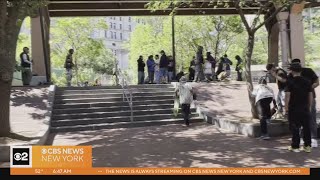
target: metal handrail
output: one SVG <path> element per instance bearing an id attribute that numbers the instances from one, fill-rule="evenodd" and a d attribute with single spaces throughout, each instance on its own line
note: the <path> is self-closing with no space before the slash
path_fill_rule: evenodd
<path id="1" fill-rule="evenodd" d="M 132 94 L 132 90 L 129 88 L 128 83 L 127 76 L 122 73 L 121 70 L 118 70 L 119 80 L 120 78 L 121 82 L 120 84 L 122 88 L 123 92 L 123 101 L 125 101 L 126 100 L 129 104 L 130 109 L 131 113 L 130 118 L 131 122 L 133 122 L 133 109 Z M 128 95 L 127 93 L 128 91 Z"/>

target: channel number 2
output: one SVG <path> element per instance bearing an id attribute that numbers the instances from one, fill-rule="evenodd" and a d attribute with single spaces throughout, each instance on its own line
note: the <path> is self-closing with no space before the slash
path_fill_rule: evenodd
<path id="1" fill-rule="evenodd" d="M 28 153 L 24 152 L 22 153 L 15 153 L 14 155 L 14 159 L 17 161 L 28 161 Z"/>

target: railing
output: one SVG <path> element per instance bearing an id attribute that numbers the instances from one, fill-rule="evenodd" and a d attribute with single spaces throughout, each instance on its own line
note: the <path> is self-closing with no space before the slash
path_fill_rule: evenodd
<path id="1" fill-rule="evenodd" d="M 121 70 L 116 71 L 118 72 L 118 77 L 116 78 L 119 78 L 121 87 L 122 87 L 123 93 L 123 101 L 127 101 L 129 104 L 130 109 L 131 113 L 130 118 L 131 122 L 133 122 L 133 109 L 132 94 L 132 90 L 129 88 L 128 83 L 128 78 L 127 76 L 123 74 Z"/>

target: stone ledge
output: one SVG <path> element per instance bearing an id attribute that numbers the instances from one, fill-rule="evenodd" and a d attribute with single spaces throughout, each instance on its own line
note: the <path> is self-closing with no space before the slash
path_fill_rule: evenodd
<path id="1" fill-rule="evenodd" d="M 229 131 L 233 133 L 242 134 L 248 137 L 259 137 L 261 133 L 260 130 L 260 123 L 256 121 L 257 122 L 243 122 L 238 120 L 232 119 L 228 119 L 216 117 L 214 117 L 207 112 L 202 108 L 197 105 L 197 111 L 203 118 L 207 123 L 215 125 L 220 128 Z M 273 137 L 285 135 L 289 135 L 290 134 L 288 122 L 287 121 L 279 120 L 272 120 L 270 124 L 268 124 L 268 131 L 270 136 Z"/>

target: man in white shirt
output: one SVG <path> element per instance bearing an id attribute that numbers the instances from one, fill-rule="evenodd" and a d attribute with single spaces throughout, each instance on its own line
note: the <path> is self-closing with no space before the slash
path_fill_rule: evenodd
<path id="1" fill-rule="evenodd" d="M 176 93 L 178 93 L 183 115 L 184 117 L 185 125 L 188 126 L 189 126 L 189 116 L 191 112 L 190 109 L 190 104 L 192 103 L 193 99 L 193 90 L 192 86 L 188 83 L 186 77 L 182 76 L 180 79 L 180 83 L 178 85 L 176 89 Z"/>
<path id="2" fill-rule="evenodd" d="M 24 86 L 26 85 L 30 85 L 30 82 L 32 78 L 32 73 L 31 68 L 32 64 L 32 60 L 30 60 L 30 58 L 28 54 L 29 54 L 29 48 L 24 46 L 23 51 L 20 55 L 21 67 L 23 68 L 22 71 L 22 81 Z"/>

